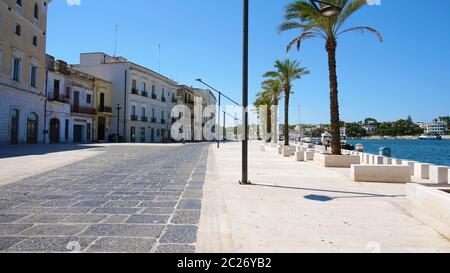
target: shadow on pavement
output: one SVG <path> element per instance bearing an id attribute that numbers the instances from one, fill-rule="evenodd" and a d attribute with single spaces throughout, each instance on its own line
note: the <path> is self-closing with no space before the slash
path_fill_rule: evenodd
<path id="1" fill-rule="evenodd" d="M 103 147 L 101 146 L 92 145 L 62 144 L 38 144 L 36 145 L 0 145 L 0 159 L 26 156 L 37 155 L 43 155 L 51 153 L 74 151 L 93 149 Z"/>

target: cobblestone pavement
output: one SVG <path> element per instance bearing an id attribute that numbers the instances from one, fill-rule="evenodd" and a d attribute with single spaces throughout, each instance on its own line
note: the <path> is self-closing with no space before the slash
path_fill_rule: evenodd
<path id="1" fill-rule="evenodd" d="M 179 147 L 154 147 L 124 146 L 100 148 L 106 152 L 95 157 L 40 175 L 29 178 L 0 188 L 0 252 L 187 252 L 194 252 L 200 215 L 202 192 L 205 175 L 208 149 L 206 143 Z"/>

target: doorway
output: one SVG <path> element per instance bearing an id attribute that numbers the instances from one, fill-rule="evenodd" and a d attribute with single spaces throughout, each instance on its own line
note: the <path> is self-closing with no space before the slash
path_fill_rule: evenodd
<path id="1" fill-rule="evenodd" d="M 18 137 L 19 119 L 19 110 L 15 109 L 13 109 L 11 113 L 11 118 L 10 123 L 11 121 L 10 134 L 10 144 L 18 144 Z"/>
<path id="2" fill-rule="evenodd" d="M 54 118 L 50 120 L 50 143 L 55 144 L 59 143 L 60 139 L 60 122 L 58 119 Z"/>
<path id="3" fill-rule="evenodd" d="M 38 115 L 32 112 L 28 114 L 27 121 L 27 144 L 37 144 L 38 142 Z"/>

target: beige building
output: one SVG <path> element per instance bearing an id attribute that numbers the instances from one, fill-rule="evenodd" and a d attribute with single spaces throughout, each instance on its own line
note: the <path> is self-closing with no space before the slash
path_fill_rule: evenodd
<path id="1" fill-rule="evenodd" d="M 47 9 L 50 0 L 0 0 L 0 120 L 0 143 L 29 143 L 31 144 L 44 142 L 45 124 L 44 108 L 45 100 L 45 64 Z"/>

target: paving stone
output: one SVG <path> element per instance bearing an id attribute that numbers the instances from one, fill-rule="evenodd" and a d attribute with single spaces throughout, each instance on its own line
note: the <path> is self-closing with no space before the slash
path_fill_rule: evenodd
<path id="1" fill-rule="evenodd" d="M 168 215 L 133 215 L 131 216 L 130 216 L 126 222 L 126 223 L 139 224 L 164 224 L 168 223 L 169 217 Z"/>
<path id="2" fill-rule="evenodd" d="M 160 244 L 156 249 L 156 253 L 178 254 L 184 253 L 187 254 L 195 253 L 195 246 L 191 245 L 181 244 Z"/>
<path id="3" fill-rule="evenodd" d="M 92 200 L 88 201 L 81 201 L 73 205 L 75 207 L 93 207 L 91 208 L 99 207 L 106 203 L 106 201 L 95 201 Z"/>
<path id="4" fill-rule="evenodd" d="M 167 225 L 166 229 L 159 242 L 163 244 L 191 244 L 196 242 L 197 232 L 198 229 L 197 226 L 191 225 Z"/>
<path id="5" fill-rule="evenodd" d="M 60 207 L 62 208 L 57 208 L 53 210 L 49 211 L 49 213 L 58 214 L 82 214 L 90 212 L 93 209 L 91 208 L 73 207 Z"/>
<path id="6" fill-rule="evenodd" d="M 22 237 L 0 237 L 0 251 L 4 251 L 6 250 L 15 244 L 20 242 L 21 241 L 22 241 L 26 238 Z"/>
<path id="7" fill-rule="evenodd" d="M 199 224 L 200 216 L 200 211 L 176 211 L 174 215 L 171 220 L 171 224 L 182 224 L 197 225 Z"/>
<path id="8" fill-rule="evenodd" d="M 12 223 L 21 219 L 29 215 L 25 214 L 0 214 L 0 223 Z"/>
<path id="9" fill-rule="evenodd" d="M 69 236 L 74 235 L 80 232 L 87 227 L 85 226 L 87 225 L 79 225 L 57 224 L 53 224 L 51 225 L 35 225 L 32 227 L 24 231 L 20 232 L 21 237 L 22 236 Z"/>
<path id="10" fill-rule="evenodd" d="M 20 223 L 29 223 L 34 224 L 38 223 L 47 224 L 56 223 L 60 222 L 69 216 L 70 215 L 62 214 L 35 214 L 20 220 Z"/>
<path id="11" fill-rule="evenodd" d="M 12 236 L 16 235 L 20 232 L 29 228 L 33 225 L 31 224 L 0 224 L 0 236 Z"/>
<path id="12" fill-rule="evenodd" d="M 180 210 L 201 210 L 201 200 L 197 199 L 181 199 L 178 205 L 177 209 Z"/>
<path id="13" fill-rule="evenodd" d="M 110 201 L 103 206 L 105 207 L 122 208 L 131 208 L 136 207 L 142 202 L 140 201 Z"/>
<path id="14" fill-rule="evenodd" d="M 88 227 L 82 234 L 84 236 L 96 236 L 107 237 L 111 236 L 130 237 L 141 237 L 158 238 L 160 235 L 165 225 L 145 225 L 123 224 L 96 224 Z"/>
<path id="15" fill-rule="evenodd" d="M 203 196 L 203 192 L 201 191 L 185 191 L 182 196 L 183 199 L 201 199 Z"/>
<path id="16" fill-rule="evenodd" d="M 91 213 L 100 214 L 115 214 L 124 215 L 135 214 L 139 212 L 143 208 L 111 208 L 101 207 L 103 208 L 98 208 L 92 211 Z"/>
<path id="17" fill-rule="evenodd" d="M 65 207 L 70 206 L 77 202 L 78 201 L 70 200 L 50 200 L 52 201 L 47 201 L 39 204 L 39 206 L 44 207 Z"/>
<path id="18" fill-rule="evenodd" d="M 146 207 L 163 208 L 174 208 L 177 206 L 177 202 L 158 202 L 144 201 L 138 206 L 141 207 Z"/>
<path id="19" fill-rule="evenodd" d="M 125 220 L 130 216 L 120 215 L 111 215 L 103 221 L 102 222 L 102 223 L 109 224 L 120 224 L 125 222 Z"/>
<path id="20" fill-rule="evenodd" d="M 146 208 L 140 213 L 143 214 L 160 215 L 169 215 L 173 213 L 174 209 L 175 208 Z"/>
<path id="21" fill-rule="evenodd" d="M 99 239 L 87 249 L 87 252 L 98 253 L 150 253 L 156 241 L 155 239 L 143 238 L 111 238 L 107 237 L 105 238 L 101 238 Z"/>
<path id="22" fill-rule="evenodd" d="M 158 196 L 152 201 L 157 202 L 178 202 L 179 198 L 180 199 L 179 197 L 165 196 Z"/>
<path id="23" fill-rule="evenodd" d="M 78 238 L 80 237 L 35 237 L 26 239 L 7 250 L 13 252 L 31 252 L 35 253 L 40 252 L 47 252 L 45 253 L 54 252 L 58 253 L 67 252 L 81 252 L 85 249 L 92 243 L 95 241 L 95 237 L 87 238 L 89 237 Z"/>
<path id="24" fill-rule="evenodd" d="M 69 218 L 64 219 L 63 223 L 89 224 L 91 223 L 93 224 L 102 222 L 102 221 L 108 217 L 107 215 L 97 214 L 81 214 L 77 215 L 73 215 L 68 217 Z"/>

